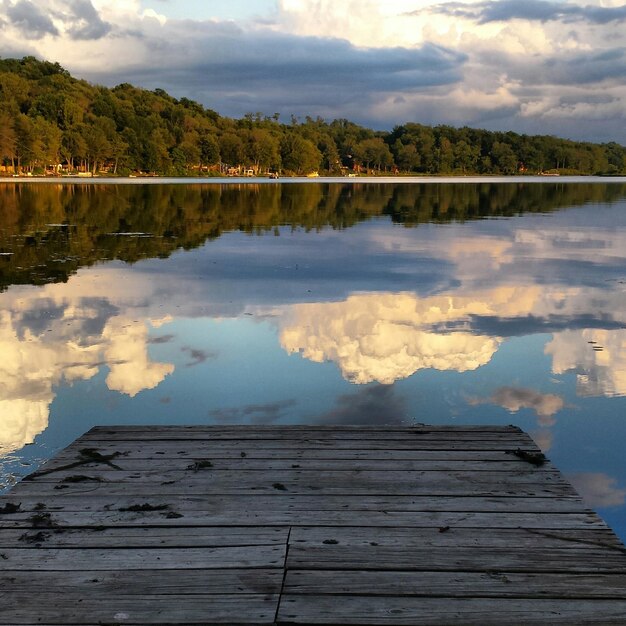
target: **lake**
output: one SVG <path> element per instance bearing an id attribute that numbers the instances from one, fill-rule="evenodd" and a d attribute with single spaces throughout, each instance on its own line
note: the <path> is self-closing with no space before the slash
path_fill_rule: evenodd
<path id="1" fill-rule="evenodd" d="M 515 424 L 524 429 L 624 541 L 626 529 L 626 180 L 514 180 L 506 181 L 252 183 L 170 184 L 161 180 L 145 184 L 0 184 L 0 487 L 6 489 L 95 424 Z"/>

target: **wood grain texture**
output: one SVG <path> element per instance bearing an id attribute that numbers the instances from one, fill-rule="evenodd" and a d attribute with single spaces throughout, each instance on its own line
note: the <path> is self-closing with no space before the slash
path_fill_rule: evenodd
<path id="1" fill-rule="evenodd" d="M 256 427 L 95 427 L 0 499 L 0 624 L 383 624 L 623 624 L 626 613 L 626 549 L 596 513 L 586 508 L 574 490 L 549 461 L 537 466 L 513 454 L 518 449 L 539 455 L 534 442 L 516 427 L 420 426 L 405 427 Z"/>

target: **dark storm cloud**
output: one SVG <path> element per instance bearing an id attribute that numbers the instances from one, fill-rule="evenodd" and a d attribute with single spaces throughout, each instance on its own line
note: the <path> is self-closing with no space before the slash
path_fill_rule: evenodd
<path id="1" fill-rule="evenodd" d="M 426 88 L 456 83 L 461 80 L 461 70 L 467 56 L 439 46 L 427 44 L 419 48 L 358 48 L 343 40 L 326 38 L 300 37 L 277 33 L 249 33 L 230 25 L 208 23 L 176 22 L 164 26 L 163 36 L 144 38 L 144 42 L 153 56 L 163 60 L 158 65 L 148 64 L 121 72 L 93 74 L 87 78 L 110 85 L 122 82 L 131 82 L 152 88 L 161 87 L 173 93 L 197 99 L 218 110 L 232 112 L 235 106 L 244 111 L 259 110 L 291 112 L 300 107 L 308 113 L 319 110 L 319 106 L 331 106 L 335 111 L 349 104 L 360 109 L 382 94 L 397 92 L 417 92 Z"/>
<path id="2" fill-rule="evenodd" d="M 580 314 L 576 315 L 555 315 L 539 316 L 531 315 L 515 317 L 480 316 L 470 316 L 468 321 L 464 320 L 432 326 L 431 331 L 439 333 L 452 332 L 456 330 L 461 330 L 475 334 L 504 337 L 523 336 L 540 333 L 554 333 L 566 330 L 581 329 L 619 330 L 624 328 L 624 323 L 619 320 L 615 320 L 606 315 Z"/>
<path id="3" fill-rule="evenodd" d="M 203 363 L 210 359 L 214 359 L 218 357 L 218 353 L 216 352 L 197 349 L 185 346 L 181 348 L 181 351 L 188 353 L 192 360 L 185 365 L 188 367 L 192 367 Z"/>
<path id="4" fill-rule="evenodd" d="M 176 337 L 172 334 L 166 334 L 164 335 L 156 336 L 148 338 L 148 344 L 163 344 L 167 343 L 171 341 Z"/>
<path id="5" fill-rule="evenodd" d="M 211 411 L 208 414 L 215 419 L 217 423 L 243 423 L 248 422 L 256 424 L 267 424 L 272 423 L 285 416 L 285 411 L 296 404 L 296 400 L 292 399 L 263 404 L 251 404 L 240 407 L 219 409 Z"/>
<path id="6" fill-rule="evenodd" d="M 547 59 L 539 70 L 547 82 L 564 85 L 573 84 L 586 84 L 598 82 L 609 79 L 623 79 L 626 75 L 626 48 L 616 48 L 608 50 L 578 54 L 565 58 Z"/>
<path id="7" fill-rule="evenodd" d="M 574 138 L 588 138 L 592 136 L 597 141 L 604 140 L 623 141 L 623 126 L 619 121 L 625 114 L 620 98 L 621 86 L 626 78 L 626 47 L 615 47 L 611 49 L 568 52 L 561 52 L 540 58 L 522 58 L 517 54 L 500 53 L 496 60 L 489 50 L 481 50 L 474 53 L 472 63 L 490 73 L 505 72 L 513 83 L 510 89 L 518 102 L 510 113 L 504 127 L 516 128 L 517 132 L 544 134 L 548 123 L 553 134 Z M 550 106 L 529 117 L 521 117 L 517 115 L 523 103 L 539 101 L 550 99 Z M 489 128 L 496 123 L 494 111 L 485 111 L 484 127 Z M 585 118 L 585 124 L 581 126 L 581 118 Z M 617 91 L 606 88 L 615 87 Z M 588 132 L 581 136 L 583 130 Z"/>
<path id="8" fill-rule="evenodd" d="M 11 4 L 5 3 L 6 16 L 11 24 L 19 29 L 23 36 L 27 39 L 39 39 L 47 35 L 59 36 L 59 32 L 48 15 L 29 0 L 20 0 L 15 4 Z"/>
<path id="9" fill-rule="evenodd" d="M 60 36 L 61 34 L 54 22 L 62 23 L 66 34 L 73 40 L 93 40 L 100 39 L 111 31 L 111 25 L 103 21 L 90 0 L 67 0 L 62 3 L 48 3 L 52 6 L 42 8 L 30 0 L 19 0 L 13 4 L 5 0 L 0 6 L 5 12 L 6 20 L 0 18 L 0 26 L 8 22 L 20 30 L 23 37 L 30 40 L 37 40 L 47 35 Z"/>
<path id="10" fill-rule="evenodd" d="M 499 21 L 505 22 L 514 19 L 520 19 L 545 22 L 550 21 L 561 21 L 565 22 L 584 21 L 595 24 L 604 24 L 626 20 L 626 5 L 618 7 L 608 7 L 580 6 L 566 3 L 550 2 L 543 0 L 526 0 L 522 2 L 515 0 L 493 0 L 469 5 L 461 3 L 447 3 L 438 5 L 428 10 L 451 16 L 472 19 L 482 24 Z"/>
<path id="11" fill-rule="evenodd" d="M 364 387 L 355 393 L 341 395 L 337 399 L 335 408 L 314 418 L 313 423 L 327 425 L 341 424 L 346 425 L 378 425 L 403 424 L 409 421 L 405 399 L 396 395 L 393 385 L 374 385 Z"/>
<path id="12" fill-rule="evenodd" d="M 570 52 L 551 55 L 535 61 L 527 61 L 518 57 L 520 55 L 500 54 L 496 61 L 489 51 L 481 51 L 475 55 L 475 62 L 486 68 L 492 68 L 493 71 L 505 69 L 508 75 L 519 82 L 514 91 L 521 96 L 536 96 L 542 94 L 546 85 L 578 87 L 609 80 L 622 81 L 626 75 L 626 47 L 616 47 L 606 50 L 597 50 Z M 596 103 L 610 100 L 610 96 L 601 92 L 577 93 L 573 102 L 587 101 Z M 565 101 L 569 96 L 564 92 L 560 98 Z"/>
<path id="13" fill-rule="evenodd" d="M 72 39 L 79 40 L 93 40 L 101 38 L 111 31 L 111 26 L 102 20 L 90 0 L 72 0 L 66 4 L 68 12 L 66 20 L 66 25 L 68 32 Z"/>

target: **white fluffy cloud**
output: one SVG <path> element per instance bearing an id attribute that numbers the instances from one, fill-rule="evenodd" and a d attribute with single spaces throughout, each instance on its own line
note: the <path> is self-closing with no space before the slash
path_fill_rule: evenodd
<path id="1" fill-rule="evenodd" d="M 616 479 L 604 473 L 575 473 L 568 474 L 568 478 L 589 506 L 594 507 L 607 507 L 622 506 L 626 501 L 626 489 L 620 488 L 617 483 Z"/>
<path id="2" fill-rule="evenodd" d="M 578 396 L 605 396 L 626 395 L 626 295 L 622 279 L 614 279 L 601 287 L 591 286 L 580 287 L 561 285 L 571 279 L 571 263 L 578 263 L 589 257 L 593 268 L 623 268 L 626 245 L 624 234 L 603 227 L 562 229 L 555 225 L 547 225 L 540 229 L 513 229 L 510 238 L 481 237 L 456 239 L 448 246 L 435 238 L 420 250 L 445 249 L 449 259 L 455 263 L 457 274 L 468 290 L 478 277 L 488 275 L 491 282 L 496 271 L 504 282 L 522 284 L 506 296 L 507 286 L 502 286 L 493 292 L 485 291 L 477 295 L 491 305 L 492 313 L 481 313 L 483 319 L 474 319 L 471 324 L 475 331 L 491 329 L 492 334 L 535 332 L 543 327 L 553 333 L 552 340 L 546 345 L 545 352 L 552 357 L 552 373 L 557 374 L 576 373 Z M 523 287 L 529 258 L 542 263 L 545 285 Z M 411 251 L 409 239 L 396 241 L 394 248 Z M 378 244 L 389 250 L 392 242 L 381 239 Z"/>
<path id="3" fill-rule="evenodd" d="M 330 360 L 336 362 L 345 378 L 354 383 L 363 384 L 375 381 L 386 385 L 407 377 L 421 369 L 453 370 L 461 372 L 475 369 L 489 362 L 501 341 L 497 338 L 464 333 L 440 334 L 431 330 L 432 326 L 445 321 L 458 321 L 475 312 L 484 311 L 485 303 L 473 298 L 437 297 L 421 299 L 410 293 L 356 294 L 341 302 L 300 304 L 292 306 L 281 324 L 280 343 L 288 353 L 300 352 L 303 357 L 316 362 Z"/>
<path id="4" fill-rule="evenodd" d="M 552 340 L 546 345 L 545 352 L 553 357 L 552 369 L 555 374 L 576 373 L 577 385 L 577 394 L 581 396 L 609 396 L 626 395 L 626 330 L 585 329 L 564 331 L 555 335 Z"/>
<path id="5" fill-rule="evenodd" d="M 166 363 L 155 363 L 150 360 L 147 349 L 148 329 L 146 325 L 121 316 L 110 319 L 102 335 L 107 344 L 104 350 L 104 357 L 110 368 L 106 381 L 108 388 L 133 397 L 142 390 L 154 388 L 168 375 L 174 371 L 174 365 Z"/>
<path id="6" fill-rule="evenodd" d="M 512 413 L 516 413 L 522 409 L 531 409 L 537 416 L 537 423 L 538 429 L 531 433 L 533 438 L 538 446 L 544 453 L 550 450 L 553 440 L 552 428 L 556 423 L 555 415 L 565 407 L 565 400 L 557 394 L 545 394 L 532 389 L 520 387 L 500 387 L 494 391 L 490 397 L 484 398 L 474 397 L 468 398 L 468 403 L 474 406 L 485 404 L 493 404 L 501 407 Z"/>
<path id="7" fill-rule="evenodd" d="M 491 397 L 483 399 L 481 398 L 473 398 L 468 401 L 474 405 L 489 403 L 499 405 L 507 410 L 511 413 L 516 413 L 522 409 L 532 409 L 540 419 L 540 425 L 545 427 L 554 425 L 553 416 L 564 407 L 564 399 L 555 394 L 543 394 L 531 389 L 515 387 L 501 387 L 494 392 Z"/>
<path id="8" fill-rule="evenodd" d="M 145 389 L 153 388 L 175 369 L 172 364 L 151 362 L 147 350 L 148 328 L 142 320 L 120 314 L 112 301 L 95 294 L 93 282 L 75 279 L 71 288 L 64 285 L 48 285 L 41 291 L 23 288 L 15 290 L 5 301 L 6 308 L 0 314 L 0 455 L 16 450 L 33 441 L 48 425 L 49 408 L 55 396 L 55 389 L 59 384 L 91 379 L 104 365 L 110 369 L 106 382 L 110 389 L 132 396 Z M 117 297 L 123 300 L 125 288 L 121 286 Z M 137 297 L 137 292 L 125 304 Z"/>
<path id="9" fill-rule="evenodd" d="M 379 293 L 355 294 L 342 301 L 300 304 L 283 307 L 278 311 L 281 345 L 288 353 L 297 353 L 314 362 L 333 361 L 347 380 L 359 384 L 375 381 L 388 384 L 426 368 L 461 372 L 475 369 L 489 362 L 505 336 L 512 334 L 529 334 L 544 330 L 552 333 L 552 340 L 546 345 L 545 352 L 552 357 L 552 372 L 558 375 L 574 371 L 577 375 L 577 391 L 580 396 L 626 395 L 626 330 L 608 329 L 562 330 L 568 326 L 601 324 L 617 326 L 626 324 L 626 293 L 594 289 L 504 285 L 486 290 L 477 290 L 466 296 L 463 288 L 456 293 L 421 298 L 412 293 Z M 551 416 L 565 406 L 560 396 L 504 387 L 489 399 L 473 399 L 474 403 L 487 402 L 498 404 L 513 413 L 525 407 L 534 410 L 539 418 L 539 427 L 553 426 Z M 602 310 L 615 312 L 611 319 L 595 319 L 590 314 L 592 302 Z M 461 246 L 448 252 L 462 264 L 464 257 Z M 498 263 L 511 253 L 503 245 Z"/>

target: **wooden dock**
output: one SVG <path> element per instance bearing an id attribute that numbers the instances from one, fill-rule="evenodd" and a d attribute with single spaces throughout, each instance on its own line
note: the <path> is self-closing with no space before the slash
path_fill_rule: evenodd
<path id="1" fill-rule="evenodd" d="M 420 624 L 626 624 L 626 549 L 594 512 L 587 509 L 570 485 L 549 462 L 544 462 L 532 439 L 515 427 L 225 427 L 99 427 L 93 429 L 0 499 L 0 624 L 21 624 L 335 624 L 415 625 Z"/>

